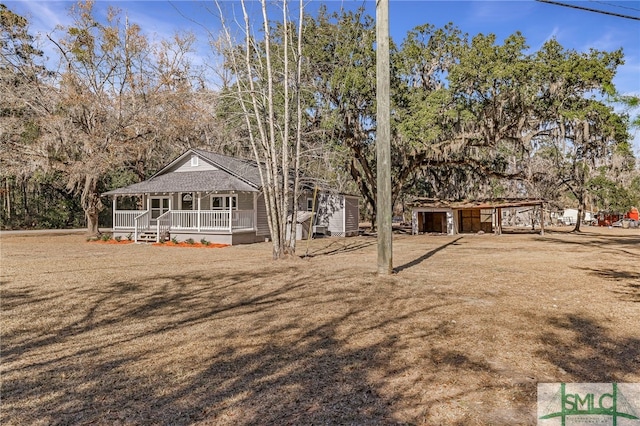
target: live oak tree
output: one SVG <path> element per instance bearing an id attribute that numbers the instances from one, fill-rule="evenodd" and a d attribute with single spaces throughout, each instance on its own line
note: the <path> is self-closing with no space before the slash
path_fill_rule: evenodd
<path id="1" fill-rule="evenodd" d="M 470 182 L 481 177 L 512 177 L 517 174 L 508 169 L 505 157 L 498 155 L 502 151 L 518 152 L 518 148 L 506 142 L 503 133 L 515 134 L 521 117 L 515 109 L 506 114 L 499 109 L 504 100 L 518 90 L 516 81 L 510 85 L 506 76 L 493 93 L 491 102 L 484 102 L 478 94 L 483 88 L 471 85 L 477 78 L 481 81 L 499 69 L 504 75 L 521 64 L 523 43 L 514 36 L 514 42 L 504 47 L 494 45 L 495 37 L 479 37 L 470 46 L 466 37 L 452 23 L 442 28 L 426 25 L 420 26 L 410 32 L 400 48 L 393 50 L 391 83 L 393 97 L 392 168 L 393 200 L 414 188 L 429 175 L 439 195 L 447 197 L 467 195 L 460 179 Z M 371 211 L 375 211 L 376 178 L 375 173 L 375 80 L 373 65 L 375 61 L 373 21 L 361 11 L 327 14 L 322 8 L 317 17 L 305 26 L 309 58 L 314 65 L 315 77 L 312 89 L 316 102 L 312 109 L 317 128 L 326 133 L 328 148 L 346 151 L 347 164 L 345 168 L 353 178 Z M 483 69 L 477 69 L 483 54 L 490 54 L 495 63 L 488 62 Z M 451 77 L 453 68 L 457 70 L 458 91 L 452 88 Z M 493 128 L 488 123 L 496 118 L 502 120 L 501 129 Z"/>
<path id="2" fill-rule="evenodd" d="M 109 8 L 105 21 L 96 20 L 93 0 L 76 4 L 69 12 L 74 24 L 59 28 L 60 39 L 50 38 L 58 48 L 61 58 L 61 72 L 58 83 L 59 90 L 54 119 L 48 127 L 45 143 L 56 161 L 52 164 L 66 175 L 68 188 L 78 193 L 87 219 L 88 232 L 98 233 L 98 215 L 103 207 L 100 195 L 111 175 L 130 172 L 130 181 L 142 180 L 163 161 L 176 153 L 176 130 L 184 138 L 188 138 L 198 126 L 187 127 L 194 122 L 203 123 L 197 115 L 198 105 L 193 102 L 187 53 L 194 38 L 188 35 L 178 36 L 159 45 L 152 45 L 137 24 L 122 21 L 120 10 Z M 187 140 L 185 144 L 200 144 L 199 140 Z"/>
<path id="3" fill-rule="evenodd" d="M 544 118 L 543 127 L 534 140 L 534 156 L 547 158 L 542 164 L 545 169 L 536 175 L 542 183 L 552 182 L 561 190 L 568 191 L 574 199 L 579 212 L 579 218 L 574 229 L 579 232 L 586 204 L 589 199 L 589 182 L 596 175 L 599 168 L 610 165 L 612 153 L 628 145 L 629 137 L 626 118 L 614 112 L 612 108 L 595 99 L 588 98 L 595 93 L 602 95 L 614 93 L 613 78 L 617 68 L 622 62 L 622 51 L 604 52 L 593 49 L 586 53 L 563 49 L 556 40 L 549 40 L 535 56 L 538 79 L 537 88 L 540 94 L 540 113 Z"/>
<path id="4" fill-rule="evenodd" d="M 621 60 L 621 52 L 591 52 L 583 54 L 565 50 L 554 39 L 547 42 L 538 52 L 530 53 L 524 37 L 517 32 L 498 44 L 495 35 L 480 34 L 470 39 L 452 24 L 439 28 L 427 24 L 417 27 L 409 33 L 399 49 L 392 49 L 392 175 L 394 199 L 408 193 L 454 198 L 485 196 L 517 196 L 554 193 L 567 179 L 542 182 L 531 165 L 541 161 L 536 153 L 539 146 L 569 114 L 581 108 L 578 102 L 594 91 L 612 91 L 611 79 Z M 331 14 L 321 9 L 315 18 L 308 18 L 304 31 L 306 55 L 312 65 L 309 90 L 315 100 L 308 108 L 316 134 L 323 136 L 328 150 L 343 153 L 345 171 L 350 174 L 371 211 L 375 211 L 375 122 L 373 20 L 361 11 L 342 11 Z M 594 132 L 609 132 L 602 125 Z"/>

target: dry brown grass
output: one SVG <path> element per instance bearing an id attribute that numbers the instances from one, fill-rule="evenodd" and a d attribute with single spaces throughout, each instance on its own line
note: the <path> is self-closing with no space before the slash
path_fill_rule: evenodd
<path id="1" fill-rule="evenodd" d="M 82 235 L 6 236 L 1 237 L 2 398 L 0 420 L 3 425 L 48 424 L 163 424 L 171 425 L 328 424 L 504 425 L 535 424 L 536 382 L 640 382 L 640 234 L 637 230 L 590 229 L 581 235 L 558 232 L 539 235 L 399 236 L 394 239 L 394 260 L 398 273 L 390 277 L 375 276 L 376 248 L 374 238 L 326 239 L 311 242 L 310 258 L 272 262 L 268 243 L 209 250 L 195 250 L 144 245 L 104 245 L 85 243 Z"/>

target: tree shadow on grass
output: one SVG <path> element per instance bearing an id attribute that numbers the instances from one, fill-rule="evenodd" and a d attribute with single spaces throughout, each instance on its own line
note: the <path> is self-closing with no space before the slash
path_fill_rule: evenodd
<path id="1" fill-rule="evenodd" d="M 350 241 L 335 240 L 323 247 L 315 250 L 301 257 L 305 257 L 312 258 L 318 256 L 326 256 L 357 251 L 371 246 L 376 244 L 376 240 L 371 238 L 365 240 L 361 237 Z"/>
<path id="2" fill-rule="evenodd" d="M 44 395 L 54 398 L 33 413 L 35 418 L 55 424 L 78 424 L 103 423 L 187 425 L 195 423 L 260 425 L 265 424 L 395 424 L 387 401 L 367 379 L 366 370 L 385 364 L 385 359 L 379 355 L 384 343 L 357 349 L 347 349 L 335 337 L 334 324 L 328 323 L 310 331 L 301 339 L 291 345 L 274 342 L 249 349 L 229 347 L 190 368 L 184 364 L 176 365 L 157 360 L 163 366 L 152 375 L 144 371 L 133 371 L 126 366 L 139 362 L 140 358 L 116 357 L 94 364 L 89 369 L 78 360 L 71 366 L 50 372 L 50 381 L 43 376 L 27 379 L 29 387 L 21 386 L 21 397 L 34 398 Z M 10 401 L 16 396 L 15 382 L 4 385 L 3 392 Z M 57 394 L 64 388 L 64 395 Z"/>
<path id="3" fill-rule="evenodd" d="M 82 314 L 64 322 L 71 312 L 63 310 L 56 312 L 60 319 L 34 334 L 7 335 L 3 340 L 3 408 L 0 418 L 3 424 L 27 424 L 39 421 L 51 424 L 149 424 L 186 425 L 202 421 L 211 424 L 397 424 L 390 407 L 393 401 L 381 394 L 367 372 L 388 365 L 393 336 L 353 348 L 336 331 L 360 311 L 353 310 L 310 326 L 301 326 L 305 318 L 289 307 L 308 297 L 322 299 L 316 304 L 338 302 L 343 296 L 304 287 L 309 277 L 302 273 L 279 284 L 272 271 L 220 273 L 214 279 L 207 275 L 177 276 L 156 276 L 142 282 L 120 281 L 104 287 L 79 291 L 74 297 L 90 301 L 85 304 L 69 303 L 65 309 L 82 309 Z M 16 295 L 21 301 L 12 308 L 39 302 L 36 292 Z M 190 353 L 191 340 L 179 337 L 187 332 L 207 354 Z M 290 333 L 300 334 L 296 339 L 282 338 Z M 178 337 L 174 347 L 170 336 Z M 267 313 L 275 317 L 269 322 Z M 156 339 L 164 343 L 159 348 Z"/>
<path id="4" fill-rule="evenodd" d="M 440 246 L 436 248 L 409 262 L 394 268 L 394 272 L 398 273 L 410 268 L 418 265 L 424 261 L 428 259 L 440 251 L 452 245 L 458 245 L 458 241 L 464 237 L 459 237 L 454 240 Z"/>
<path id="5" fill-rule="evenodd" d="M 524 391 L 493 377 L 497 374 L 481 355 L 446 346 L 457 330 L 450 321 L 432 321 L 430 315 L 460 301 L 453 295 L 424 291 L 420 302 L 412 291 L 403 292 L 392 283 L 378 282 L 377 290 L 387 292 L 389 297 L 371 296 L 363 279 L 344 284 L 344 273 L 327 272 L 318 282 L 317 273 L 298 263 L 284 268 L 251 266 L 238 270 L 206 269 L 185 274 L 148 274 L 103 285 L 86 284 L 42 302 L 38 299 L 47 294 L 48 288 L 19 294 L 7 315 L 26 315 L 24 324 L 13 325 L 17 334 L 3 333 L 3 408 L 0 414 L 1 424 L 205 424 L 230 425 L 295 424 L 427 424 L 451 404 L 458 407 L 450 424 L 518 424 L 523 418 L 475 410 L 474 400 L 490 405 L 497 391 L 507 393 L 514 413 L 523 413 L 531 401 L 529 389 Z M 426 393 L 450 380 L 466 380 L 470 373 L 482 377 L 431 398 Z M 42 322 L 33 312 L 40 305 L 42 317 L 50 317 Z M 323 286 L 321 280 L 341 282 L 339 286 Z"/>
<path id="6" fill-rule="evenodd" d="M 640 337 L 628 337 L 622 338 L 613 336 L 603 327 L 594 320 L 580 315 L 566 315 L 547 319 L 553 330 L 540 336 L 540 340 L 544 345 L 544 349 L 537 352 L 539 356 L 555 365 L 569 375 L 571 380 L 575 382 L 623 382 L 632 374 L 637 375 L 640 370 Z"/>
<path id="7" fill-rule="evenodd" d="M 617 294 L 618 294 L 622 301 L 640 302 L 640 273 L 631 271 L 625 271 L 607 268 L 593 269 L 595 268 L 579 268 L 589 272 L 590 275 L 596 276 L 617 282 L 618 284 L 612 291 Z"/>
<path id="8" fill-rule="evenodd" d="M 115 325 L 127 320 L 154 320 L 145 330 L 146 334 L 164 332 L 211 318 L 238 309 L 247 308 L 256 310 L 281 302 L 281 295 L 294 290 L 300 284 L 290 283 L 243 297 L 231 297 L 234 287 L 249 279 L 265 279 L 269 274 L 256 272 L 249 275 L 245 273 L 218 273 L 215 282 L 210 276 L 193 274 L 189 276 L 154 276 L 147 281 L 162 283 L 148 292 L 141 291 L 141 287 L 149 287 L 140 283 L 121 281 L 96 289 L 78 291 L 77 296 L 90 300 L 82 316 L 65 324 L 62 320 L 54 326 L 28 334 L 16 335 L 3 333 L 2 357 L 5 362 L 13 361 L 25 353 L 54 344 L 61 344 L 70 339 L 101 328 Z M 61 294 L 47 298 L 42 298 L 33 291 L 23 291 L 11 296 L 16 301 L 10 306 L 3 306 L 6 309 L 58 300 L 62 306 L 65 295 Z M 62 319 L 77 313 L 69 310 L 56 312 Z M 202 306 L 202 300 L 210 301 L 210 305 Z M 107 345 L 99 345 L 93 350 L 99 350 Z M 194 288 L 193 283 L 206 283 Z"/>
<path id="9" fill-rule="evenodd" d="M 560 245 L 564 245 L 568 247 L 589 247 L 599 250 L 603 253 L 611 253 L 611 254 L 637 257 L 640 253 L 638 249 L 640 246 L 640 236 L 633 235 L 627 236 L 608 236 L 583 232 L 570 234 L 575 238 L 562 238 L 562 239 L 545 236 L 536 237 L 536 240 Z"/>

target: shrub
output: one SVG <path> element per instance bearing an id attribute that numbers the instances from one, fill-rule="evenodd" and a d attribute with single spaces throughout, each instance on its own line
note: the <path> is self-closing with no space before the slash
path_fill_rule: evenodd
<path id="1" fill-rule="evenodd" d="M 120 236 L 118 236 L 114 238 L 117 242 L 120 242 L 122 239 L 122 237 Z"/>
<path id="2" fill-rule="evenodd" d="M 201 244 L 206 246 L 210 244 L 209 243 L 205 238 L 203 238 L 200 240 Z"/>
<path id="3" fill-rule="evenodd" d="M 131 233 L 129 233 L 126 237 L 128 241 L 132 241 L 133 239 L 133 234 Z"/>
<path id="4" fill-rule="evenodd" d="M 176 237 L 172 237 L 171 240 L 172 243 L 174 244 L 178 244 L 178 241 Z"/>
<path id="5" fill-rule="evenodd" d="M 102 241 L 106 241 L 105 242 L 110 240 L 112 235 L 104 233 L 106 234 L 102 234 L 101 239 Z"/>
<path id="6" fill-rule="evenodd" d="M 195 241 L 191 238 L 190 238 L 186 240 L 186 244 L 187 243 L 191 245 L 195 244 Z"/>

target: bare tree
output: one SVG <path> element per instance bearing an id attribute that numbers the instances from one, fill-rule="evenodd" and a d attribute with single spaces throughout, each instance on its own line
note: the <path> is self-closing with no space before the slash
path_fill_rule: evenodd
<path id="1" fill-rule="evenodd" d="M 295 254 L 295 231 L 299 185 L 299 171 L 303 114 L 300 93 L 302 66 L 302 43 L 299 36 L 303 26 L 303 1 L 299 3 L 298 25 L 295 31 L 289 17 L 289 2 L 284 0 L 280 3 L 282 10 L 282 21 L 280 26 L 273 26 L 269 18 L 266 0 L 261 0 L 261 25 L 264 35 L 261 41 L 254 35 L 255 27 L 249 15 L 245 0 L 241 2 L 243 16 L 242 27 L 243 44 L 236 43 L 232 35 L 230 25 L 225 21 L 221 3 L 216 2 L 223 26 L 224 48 L 225 61 L 233 76 L 234 97 L 239 106 L 255 161 L 258 165 L 273 246 L 273 259 Z M 275 36 L 282 37 L 282 43 L 274 44 L 271 39 Z M 294 37 L 298 43 L 293 43 Z"/>

